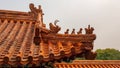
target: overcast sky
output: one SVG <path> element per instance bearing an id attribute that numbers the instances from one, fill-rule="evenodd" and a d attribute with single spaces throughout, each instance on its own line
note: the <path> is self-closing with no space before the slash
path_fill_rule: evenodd
<path id="1" fill-rule="evenodd" d="M 94 48 L 95 50 L 101 48 L 101 49 L 108 48 L 112 48 L 119 49 L 120 51 L 120 0 L 0 0 L 0 9 L 11 10 L 19 11 L 23 11 L 27 12 L 30 11 L 29 8 L 29 3 L 34 3 L 36 7 L 39 5 L 41 5 L 44 13 L 44 22 L 47 26 L 48 29 L 48 25 L 50 22 L 54 22 L 54 20 L 58 19 L 60 22 L 57 24 L 62 27 L 61 32 L 62 33 L 64 33 L 68 27 L 70 29 L 70 33 L 74 27 L 76 29 L 76 33 L 81 27 L 83 28 L 88 27 L 86 26 L 90 24 L 93 28 L 94 26 L 95 31 L 94 32 L 97 36 L 97 37 L 94 43 Z"/>

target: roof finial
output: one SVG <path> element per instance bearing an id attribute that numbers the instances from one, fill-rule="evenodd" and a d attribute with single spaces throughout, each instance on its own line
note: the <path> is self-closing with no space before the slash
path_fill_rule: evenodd
<path id="1" fill-rule="evenodd" d="M 30 14 L 35 20 L 36 22 L 40 24 L 40 26 L 43 26 L 43 14 L 40 4 L 37 9 L 36 7 L 35 7 L 33 3 L 30 3 L 29 7 L 31 11 Z"/>

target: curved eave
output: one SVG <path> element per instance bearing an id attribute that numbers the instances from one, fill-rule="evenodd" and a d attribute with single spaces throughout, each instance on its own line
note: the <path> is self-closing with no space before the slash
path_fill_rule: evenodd
<path id="1" fill-rule="evenodd" d="M 80 35 L 76 34 L 72 35 L 64 34 L 46 34 L 48 35 L 43 35 L 42 37 L 43 39 L 47 39 L 57 41 L 69 41 L 73 42 L 71 41 L 76 42 L 92 42 L 96 39 L 96 35 L 94 34 L 78 34 Z"/>

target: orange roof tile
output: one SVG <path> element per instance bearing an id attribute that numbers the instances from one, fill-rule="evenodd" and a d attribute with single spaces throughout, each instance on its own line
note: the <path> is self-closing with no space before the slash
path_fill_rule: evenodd
<path id="1" fill-rule="evenodd" d="M 76 61 L 76 60 L 72 62 L 74 63 L 56 63 L 54 64 L 55 68 L 120 68 L 120 61 L 118 60 L 78 60 Z"/>
<path id="2" fill-rule="evenodd" d="M 96 36 L 97 35 L 93 34 L 93 27 L 88 26 L 88 28 L 85 28 L 86 33 L 82 35 L 81 28 L 78 34 L 75 34 L 75 30 L 74 28 L 72 34 L 60 34 L 58 33 L 60 30 L 62 28 L 55 24 L 59 21 L 56 20 L 54 26 L 51 22 L 49 25 L 50 25 L 50 29 L 48 29 L 46 28 L 44 23 L 43 22 L 43 17 L 42 9 L 40 8 L 36 9 L 38 8 L 32 7 L 30 5 L 30 12 L 13 11 L 7 10 L 0 10 L 0 62 L 6 56 L 8 56 L 10 60 L 11 61 L 15 61 L 16 56 L 20 56 L 21 57 L 23 62 L 26 61 L 28 56 L 32 56 L 34 59 L 32 60 L 36 61 L 40 58 L 38 57 L 42 57 L 42 60 L 46 62 L 49 61 L 53 60 L 57 60 L 65 58 L 73 58 L 73 56 L 78 56 L 82 54 L 85 54 L 86 59 L 94 59 L 96 54 L 92 52 L 93 46 L 93 42 L 96 38 Z M 93 56 L 92 58 L 89 56 Z"/>

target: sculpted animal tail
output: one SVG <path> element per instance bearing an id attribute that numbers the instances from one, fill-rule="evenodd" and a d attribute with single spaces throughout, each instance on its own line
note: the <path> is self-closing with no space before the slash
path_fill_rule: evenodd
<path id="1" fill-rule="evenodd" d="M 56 24 L 58 24 L 56 23 L 60 21 L 59 20 L 55 20 L 54 23 L 54 25 L 57 26 Z"/>

